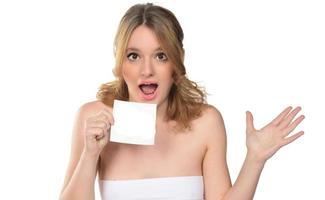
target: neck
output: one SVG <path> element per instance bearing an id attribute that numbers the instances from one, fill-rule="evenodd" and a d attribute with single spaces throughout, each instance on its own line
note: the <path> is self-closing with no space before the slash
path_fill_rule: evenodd
<path id="1" fill-rule="evenodd" d="M 157 106 L 157 121 L 165 121 L 166 119 L 167 114 L 166 116 L 167 110 L 168 101 L 167 99 L 165 100 L 159 104 Z"/>

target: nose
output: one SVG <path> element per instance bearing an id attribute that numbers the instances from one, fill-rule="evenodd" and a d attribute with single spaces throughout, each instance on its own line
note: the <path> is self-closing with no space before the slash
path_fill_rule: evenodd
<path id="1" fill-rule="evenodd" d="M 144 61 L 142 65 L 141 71 L 141 75 L 145 77 L 148 77 L 153 76 L 154 72 L 153 66 L 150 60 L 151 59 L 144 59 Z"/>

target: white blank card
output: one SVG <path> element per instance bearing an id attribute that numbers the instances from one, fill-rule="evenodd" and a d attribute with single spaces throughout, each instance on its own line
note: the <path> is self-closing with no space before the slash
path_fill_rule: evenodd
<path id="1" fill-rule="evenodd" d="M 154 142 L 156 130 L 156 104 L 152 104 L 132 102 L 116 100 L 114 100 L 113 111 L 114 123 L 115 124 L 111 126 L 110 141 L 114 142 L 134 144 L 145 145 L 154 145 Z"/>

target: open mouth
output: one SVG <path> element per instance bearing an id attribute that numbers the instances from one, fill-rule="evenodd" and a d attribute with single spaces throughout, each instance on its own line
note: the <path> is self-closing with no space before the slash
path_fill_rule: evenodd
<path id="1" fill-rule="evenodd" d="M 139 87 L 143 94 L 146 95 L 153 95 L 158 87 L 158 84 L 152 83 L 146 83 L 144 84 L 140 84 Z"/>
<path id="2" fill-rule="evenodd" d="M 142 98 L 145 98 L 143 99 L 150 101 L 148 100 L 152 100 L 156 97 L 157 93 L 158 84 L 153 82 L 144 82 L 139 85 L 139 89 L 141 90 L 141 94 Z"/>

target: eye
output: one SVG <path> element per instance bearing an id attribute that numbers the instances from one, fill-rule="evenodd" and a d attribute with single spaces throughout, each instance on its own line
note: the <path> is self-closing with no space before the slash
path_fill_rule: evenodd
<path id="1" fill-rule="evenodd" d="M 127 54 L 127 58 L 131 61 L 135 61 L 135 60 L 139 59 L 139 55 L 136 53 L 132 52 L 132 53 Z"/>
<path id="2" fill-rule="evenodd" d="M 156 54 L 156 58 L 160 61 L 167 61 L 167 57 L 165 53 L 161 52 L 160 52 Z"/>

